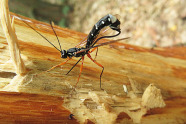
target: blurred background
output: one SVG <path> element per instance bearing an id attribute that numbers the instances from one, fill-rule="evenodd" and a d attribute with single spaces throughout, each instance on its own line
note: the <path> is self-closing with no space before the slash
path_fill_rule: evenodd
<path id="1" fill-rule="evenodd" d="M 131 44 L 147 47 L 168 47 L 180 45 L 186 45 L 186 0 L 123 0 L 9 0 L 9 5 L 10 11 L 16 13 L 38 20 L 45 22 L 49 22 L 51 20 L 57 25 L 74 30 L 86 33 L 88 34 L 91 29 L 96 22 L 102 17 L 109 13 L 114 15 L 118 14 L 120 17 L 122 33 L 119 37 L 121 38 L 129 36 L 133 38 L 128 42 Z"/>

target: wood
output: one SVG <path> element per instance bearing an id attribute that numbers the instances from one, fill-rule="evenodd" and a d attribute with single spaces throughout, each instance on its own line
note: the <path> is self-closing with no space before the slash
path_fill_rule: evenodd
<path id="1" fill-rule="evenodd" d="M 11 60 L 14 65 L 16 70 L 16 74 L 20 75 L 24 75 L 26 72 L 25 66 L 22 60 L 20 55 L 20 51 L 18 45 L 18 41 L 17 37 L 15 33 L 14 23 L 14 19 L 13 17 L 11 22 L 11 20 L 9 12 L 8 7 L 6 7 L 8 3 L 8 1 L 6 0 L 0 2 L 1 6 L 0 11 L 1 9 L 1 22 L 3 29 L 5 35 L 8 43 L 10 53 L 11 57 Z"/>
<path id="2" fill-rule="evenodd" d="M 59 123 L 63 122 L 70 123 L 77 123 L 75 119 L 70 120 L 68 116 L 66 115 L 70 115 L 70 112 L 60 105 L 64 104 L 63 103 L 63 98 L 59 97 L 43 95 L 32 94 L 22 93 L 4 92 L 0 92 L 0 119 L 1 123 Z"/>
<path id="3" fill-rule="evenodd" d="M 43 101 L 50 101 L 48 107 L 52 104 L 59 109 L 53 112 L 55 116 L 56 122 L 61 122 L 63 117 L 65 123 L 70 121 L 65 119 L 71 113 L 63 109 L 59 108 L 59 103 L 65 103 L 62 105 L 69 109 L 82 124 L 84 122 L 83 117 L 90 117 L 90 113 L 95 114 L 100 109 L 90 109 L 93 108 L 101 107 L 106 114 L 100 115 L 97 113 L 98 116 L 103 116 L 103 118 L 87 118 L 95 123 L 102 122 L 107 114 L 111 117 L 116 116 L 116 120 L 113 119 L 113 123 L 134 123 L 132 122 L 140 123 L 140 119 L 141 119 L 141 123 L 182 123 L 186 122 L 185 116 L 186 112 L 186 95 L 185 91 L 186 85 L 186 47 L 160 48 L 148 49 L 126 44 L 125 41 L 123 41 L 99 48 L 98 57 L 95 59 L 105 67 L 102 79 L 102 87 L 106 91 L 101 91 L 99 88 L 99 76 L 102 69 L 93 63 L 85 55 L 85 61 L 80 80 L 74 92 L 72 87 L 76 84 L 79 74 L 80 65 L 79 63 L 69 75 L 65 75 L 68 71 L 76 62 L 79 58 L 74 58 L 60 68 L 57 68 L 49 72 L 44 72 L 53 66 L 65 61 L 60 58 L 60 53 L 34 31 L 28 27 L 19 19 L 15 18 L 15 28 L 18 39 L 22 57 L 28 71 L 27 75 L 23 77 L 15 77 L 13 78 L 15 70 L 9 61 L 10 58 L 7 43 L 1 26 L 0 29 L 0 57 L 1 55 L 0 68 L 3 71 L 0 73 L 1 81 L 1 90 L 8 91 L 25 92 L 23 93 L 16 93 L 14 94 L 19 94 L 19 98 L 11 93 L 1 92 L 1 106 L 3 102 L 7 103 L 12 99 L 22 100 L 30 102 L 27 98 L 35 94 L 41 94 L 35 96 L 37 106 L 42 106 L 45 102 Z M 144 106 L 141 106 L 142 94 L 150 83 L 152 83 L 161 90 L 162 95 L 166 105 L 164 108 L 145 109 L 145 115 L 135 122 L 131 117 L 138 114 L 144 110 Z M 87 35 L 85 34 L 55 26 L 55 30 L 60 40 L 63 49 L 68 49 L 73 47 Z M 45 36 L 57 46 L 58 46 L 56 38 L 49 24 L 22 17 L 20 17 L 29 20 L 29 24 Z M 41 119 L 49 123 L 50 118 L 47 118 L 49 114 L 42 110 L 37 109 L 36 111 L 43 113 Z M 17 101 L 15 105 L 14 102 L 7 106 L 6 112 L 10 113 L 13 109 L 9 111 L 8 107 L 22 106 L 21 102 Z M 29 114 L 26 119 L 30 122 L 38 118 L 32 113 Z M 9 114 L 9 116 L 1 116 L 7 120 L 9 120 L 10 115 L 15 118 L 21 117 L 17 114 Z M 84 116 L 81 116 L 77 110 L 79 104 L 79 108 L 84 107 Z M 129 93 L 127 95 L 123 89 L 123 85 L 126 85 Z M 126 111 L 133 112 L 133 115 L 126 114 Z M 18 113 L 24 109 L 14 109 Z M 134 108 L 130 110 L 131 107 L 126 107 L 126 104 L 130 105 Z M 124 112 L 119 113 L 119 109 L 123 109 Z M 6 95 L 11 98 L 6 101 Z M 136 103 L 136 106 L 140 106 L 138 109 L 134 109 Z M 63 96 L 65 100 L 59 98 L 59 96 Z M 28 111 L 30 106 L 25 106 Z M 31 94 L 24 95 L 24 93 L 29 93 Z M 107 40 L 103 40 L 100 42 L 104 42 Z M 93 52 L 91 56 L 95 56 Z M 47 111 L 51 108 L 47 107 Z M 4 111 L 0 111 L 1 115 Z M 61 112 L 65 114 L 57 114 Z M 53 104 L 50 99 L 54 102 Z"/>

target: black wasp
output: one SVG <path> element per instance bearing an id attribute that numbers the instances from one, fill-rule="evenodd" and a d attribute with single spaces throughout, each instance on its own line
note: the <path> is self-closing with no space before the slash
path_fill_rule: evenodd
<path id="1" fill-rule="evenodd" d="M 76 86 L 79 81 L 80 75 L 81 77 L 82 67 L 83 69 L 84 56 L 86 55 L 96 64 L 102 68 L 102 71 L 100 75 L 100 87 L 102 90 L 101 85 L 101 77 L 104 70 L 104 67 L 94 59 L 93 60 L 90 54 L 91 53 L 97 49 L 98 51 L 98 47 L 101 46 L 106 45 L 110 43 L 116 42 L 122 40 L 128 39 L 129 37 L 116 40 L 110 41 L 96 45 L 95 44 L 101 39 L 105 38 L 109 38 L 118 36 L 121 32 L 120 25 L 120 21 L 114 16 L 110 14 L 108 14 L 100 19 L 93 27 L 89 34 L 88 33 L 87 39 L 81 42 L 76 46 L 67 50 L 62 50 L 59 40 L 51 22 L 51 26 L 55 34 L 59 44 L 60 48 L 59 50 L 56 46 L 55 46 L 47 39 L 41 34 L 28 24 L 24 21 L 23 22 L 25 23 L 31 28 L 35 31 L 41 36 L 45 39 L 61 53 L 61 58 L 67 58 L 65 62 L 60 63 L 60 64 L 55 66 L 48 70 L 46 71 L 49 71 L 55 68 L 56 67 L 63 65 L 73 57 L 81 57 L 73 67 L 69 70 L 67 74 L 82 60 L 82 63 L 80 67 L 80 71 L 79 76 L 77 82 L 75 86 Z M 106 27 L 108 27 L 113 30 L 118 32 L 117 34 L 109 36 L 103 36 L 98 38 L 98 34 L 99 35 L 101 30 L 105 28 Z M 79 47 L 84 44 L 85 44 L 85 47 Z M 91 51 L 89 50 L 92 49 Z M 96 54 L 97 56 L 97 53 Z"/>

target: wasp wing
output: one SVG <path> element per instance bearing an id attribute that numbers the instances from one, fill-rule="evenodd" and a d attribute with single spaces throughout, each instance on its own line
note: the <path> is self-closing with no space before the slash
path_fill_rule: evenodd
<path id="1" fill-rule="evenodd" d="M 106 45 L 117 42 L 123 40 L 129 39 L 131 37 L 125 37 L 127 38 L 116 39 L 118 40 L 113 40 L 99 44 L 89 48 L 81 50 L 81 51 L 76 52 L 76 54 L 83 52 L 84 52 L 93 48 L 102 46 Z"/>

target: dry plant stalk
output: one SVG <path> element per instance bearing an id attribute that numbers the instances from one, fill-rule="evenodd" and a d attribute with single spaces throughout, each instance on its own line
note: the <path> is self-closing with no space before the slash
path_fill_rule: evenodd
<path id="1" fill-rule="evenodd" d="M 12 20 L 12 24 L 11 21 L 9 12 L 8 1 L 9 0 L 1 0 L 0 6 L 2 7 L 0 7 L 1 13 L 1 22 L 6 38 L 9 45 L 9 49 L 12 60 L 13 63 L 16 69 L 16 74 L 21 75 L 25 74 L 26 73 L 26 69 L 24 63 L 21 58 L 20 51 L 19 49 L 17 35 L 16 37 L 14 26 L 14 17 Z"/>

